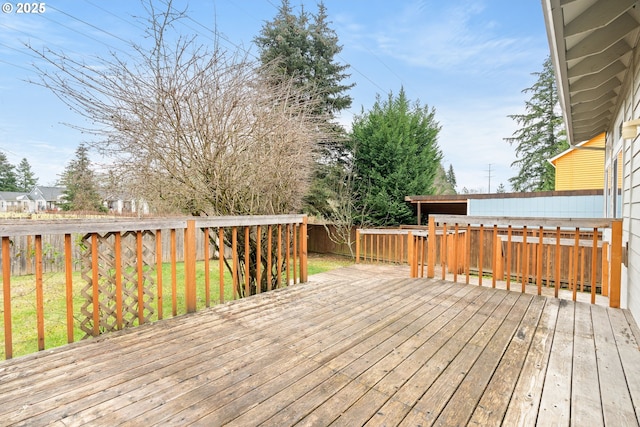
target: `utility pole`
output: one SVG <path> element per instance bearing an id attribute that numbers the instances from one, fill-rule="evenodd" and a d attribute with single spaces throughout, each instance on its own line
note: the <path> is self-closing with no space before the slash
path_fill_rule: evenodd
<path id="1" fill-rule="evenodd" d="M 489 162 L 488 169 L 488 193 L 491 193 L 491 168 L 492 164 L 490 163 Z"/>

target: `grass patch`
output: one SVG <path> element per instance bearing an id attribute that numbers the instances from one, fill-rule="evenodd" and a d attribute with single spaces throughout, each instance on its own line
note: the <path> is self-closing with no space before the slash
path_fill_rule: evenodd
<path id="1" fill-rule="evenodd" d="M 15 277 L 11 278 L 11 300 L 13 355 L 15 357 L 38 351 L 37 331 L 35 275 Z M 53 348 L 67 343 L 66 308 L 66 289 L 64 273 L 46 273 L 43 278 L 45 348 Z M 184 264 L 179 262 L 176 266 L 175 294 L 173 291 L 171 263 L 164 263 L 162 269 L 162 317 L 166 319 L 186 312 L 184 290 Z M 82 339 L 85 335 L 80 328 L 80 320 L 86 316 L 80 312 L 86 297 L 82 295 L 82 289 L 86 284 L 78 271 L 73 276 L 74 342 Z M 353 264 L 353 260 L 344 257 L 310 254 L 308 261 L 308 274 L 310 275 Z M 196 264 L 196 306 L 198 310 L 206 307 L 205 270 L 203 261 Z M 219 303 L 220 293 L 218 261 L 213 259 L 210 263 L 210 287 L 209 292 L 210 306 Z M 0 360 L 5 360 L 5 349 L 3 295 L 0 291 Z M 225 268 L 224 275 L 224 301 L 233 300 L 232 277 Z M 154 311 L 150 321 L 158 321 L 157 294 L 154 274 L 154 300 L 152 304 Z"/>

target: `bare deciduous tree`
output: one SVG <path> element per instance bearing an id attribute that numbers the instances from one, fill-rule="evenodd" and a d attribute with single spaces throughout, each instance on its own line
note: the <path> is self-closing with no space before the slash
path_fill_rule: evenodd
<path id="1" fill-rule="evenodd" d="M 188 213 L 194 215 L 232 215 L 289 213 L 297 211 L 307 188 L 314 149 L 323 136 L 323 120 L 314 113 L 315 101 L 287 80 L 274 86 L 268 67 L 258 66 L 244 54 L 227 52 L 216 43 L 209 49 L 198 43 L 196 37 L 185 37 L 173 32 L 178 21 L 188 16 L 183 12 L 176 12 L 169 0 L 161 11 L 156 8 L 157 2 L 144 2 L 148 13 L 147 40 L 151 41 L 148 47 L 131 42 L 135 55 L 125 56 L 114 54 L 97 58 L 90 63 L 75 59 L 61 52 L 32 50 L 41 57 L 45 65 L 37 66 L 43 85 L 51 90 L 72 109 L 92 123 L 82 130 L 98 137 L 92 145 L 114 160 L 112 171 L 129 185 L 129 193 L 144 198 L 158 211 Z"/>

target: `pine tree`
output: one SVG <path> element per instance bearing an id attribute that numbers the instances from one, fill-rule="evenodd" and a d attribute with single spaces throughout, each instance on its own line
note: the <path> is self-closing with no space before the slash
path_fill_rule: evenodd
<path id="1" fill-rule="evenodd" d="M 450 185 L 455 189 L 457 185 L 456 177 L 453 168 L 452 164 L 450 164 L 447 173 L 447 180 Z"/>
<path id="2" fill-rule="evenodd" d="M 31 166 L 26 158 L 23 158 L 19 164 L 16 169 L 17 186 L 19 191 L 26 192 L 32 191 L 33 187 L 37 185 L 38 180 L 32 170 Z"/>
<path id="3" fill-rule="evenodd" d="M 102 204 L 102 199 L 98 192 L 98 188 L 94 173 L 90 166 L 91 166 L 87 147 L 82 144 L 76 149 L 75 158 L 71 160 L 64 170 L 60 184 L 65 187 L 64 196 L 64 201 L 61 208 L 66 211 L 99 211 L 103 212 L 107 210 Z"/>
<path id="4" fill-rule="evenodd" d="M 9 191 L 14 192 L 19 190 L 17 183 L 17 179 L 15 171 L 15 166 L 9 163 L 7 158 L 5 154 L 0 152 L 0 191 Z"/>
<path id="5" fill-rule="evenodd" d="M 456 194 L 455 188 L 450 182 L 448 173 L 442 164 L 440 164 L 437 169 L 434 179 L 433 186 L 433 195 L 451 195 Z"/>
<path id="6" fill-rule="evenodd" d="M 503 183 L 500 183 L 497 188 L 496 191 L 496 193 L 502 194 L 500 193 L 506 193 L 506 189 Z"/>
<path id="7" fill-rule="evenodd" d="M 386 100 L 382 101 L 379 96 L 371 110 L 357 117 L 353 122 L 351 139 L 354 155 L 354 164 L 356 212 L 367 212 L 360 220 L 375 225 L 386 225 L 409 224 L 415 222 L 415 215 L 404 199 L 407 195 L 420 195 L 433 194 L 435 177 L 439 168 L 442 156 L 436 140 L 441 127 L 435 120 L 435 110 L 415 104 L 411 104 L 402 88 L 400 92 L 395 98 L 391 92 Z"/>
<path id="8" fill-rule="evenodd" d="M 533 86 L 523 90 L 523 93 L 530 93 L 531 97 L 525 104 L 526 113 L 521 115 L 508 115 L 521 126 L 510 138 L 505 138 L 511 145 L 515 145 L 517 160 L 511 164 L 519 169 L 518 175 L 509 179 L 514 191 L 538 191 L 553 190 L 555 185 L 555 171 L 553 167 L 547 160 L 568 148 L 568 144 L 566 140 L 562 117 L 559 113 L 559 101 L 552 63 L 548 56 L 543 65 L 543 71 L 531 74 L 539 77 Z"/>
<path id="9" fill-rule="evenodd" d="M 350 76 L 345 73 L 349 66 L 338 63 L 335 58 L 343 49 L 338 43 L 338 38 L 334 30 L 330 28 L 326 8 L 321 1 L 318 5 L 318 13 L 311 16 L 302 9 L 299 15 L 294 14 L 289 0 L 283 0 L 277 14 L 272 21 L 267 21 L 254 41 L 260 52 L 260 62 L 265 65 L 275 65 L 276 73 L 288 77 L 295 77 L 299 87 L 311 91 L 310 95 L 322 98 L 317 113 L 331 119 L 338 112 L 351 106 L 352 98 L 346 93 L 353 85 L 346 85 L 339 83 Z"/>
<path id="10" fill-rule="evenodd" d="M 309 214 L 327 217 L 331 215 L 333 205 L 344 199 L 343 195 L 337 194 L 334 188 L 339 188 L 341 183 L 335 180 L 340 176 L 348 175 L 347 164 L 349 156 L 345 143 L 347 139 L 344 129 L 333 121 L 337 113 L 351 106 L 352 97 L 346 92 L 355 85 L 341 83 L 350 76 L 346 72 L 350 66 L 338 62 L 336 58 L 342 50 L 336 33 L 330 26 L 326 7 L 322 1 L 317 4 L 318 9 L 316 14 L 309 14 L 302 8 L 299 14 L 295 14 L 288 0 L 283 0 L 275 17 L 264 24 L 259 35 L 254 40 L 260 52 L 260 60 L 263 65 L 275 68 L 275 78 L 276 82 L 283 78 L 293 78 L 298 88 L 306 92 L 309 97 L 318 101 L 314 114 L 318 120 L 322 120 L 330 131 L 327 138 L 321 142 L 319 153 L 320 157 L 315 165 L 311 185 L 304 201 L 304 210 Z"/>

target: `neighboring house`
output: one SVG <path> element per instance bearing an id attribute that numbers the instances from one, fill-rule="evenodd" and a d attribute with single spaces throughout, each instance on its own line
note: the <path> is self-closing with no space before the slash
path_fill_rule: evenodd
<path id="1" fill-rule="evenodd" d="M 149 207 L 147 202 L 143 200 L 137 200 L 132 196 L 125 194 L 103 194 L 103 203 L 107 208 L 110 213 L 148 215 L 149 213 Z"/>
<path id="2" fill-rule="evenodd" d="M 640 80 L 640 51 L 638 47 L 638 36 L 640 32 L 640 13 L 634 0 L 543 0 L 542 3 L 552 57 L 557 77 L 560 101 L 570 144 L 575 145 L 605 132 L 604 180 L 606 188 L 604 192 L 604 210 L 607 217 L 620 217 L 623 221 L 623 248 L 627 248 L 623 257 L 621 300 L 622 307 L 628 307 L 636 319 L 640 319 L 640 141 L 637 136 L 640 114 L 639 96 Z M 619 175 L 622 175 L 622 189 L 618 191 Z"/>
<path id="3" fill-rule="evenodd" d="M 605 134 L 606 133 L 602 133 L 597 136 L 574 146 L 568 149 L 549 160 L 555 169 L 555 191 L 567 190 L 604 189 Z"/>
<path id="4" fill-rule="evenodd" d="M 30 199 L 28 195 L 22 192 L 0 192 L 0 212 L 29 212 L 33 210 L 33 200 Z"/>
<path id="5" fill-rule="evenodd" d="M 58 211 L 64 199 L 64 195 L 65 187 L 37 186 L 30 191 L 29 196 L 34 201 L 34 206 L 32 210 L 36 212 L 45 211 Z"/>

